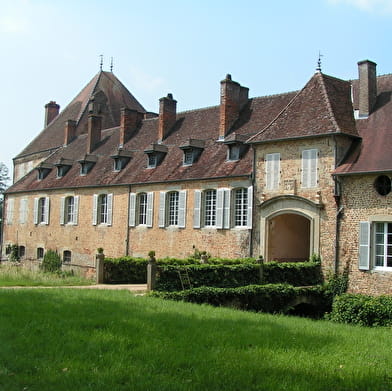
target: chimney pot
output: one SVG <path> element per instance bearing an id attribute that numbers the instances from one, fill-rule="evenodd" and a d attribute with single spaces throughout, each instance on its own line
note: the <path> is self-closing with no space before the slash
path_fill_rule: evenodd
<path id="1" fill-rule="evenodd" d="M 158 140 L 161 141 L 166 138 L 176 121 L 176 109 L 177 101 L 173 99 L 173 95 L 170 93 L 165 97 L 161 98 L 159 101 L 160 105 L 159 106 L 158 132 Z"/>
<path id="2" fill-rule="evenodd" d="M 359 84 L 359 117 L 367 117 L 372 111 L 376 103 L 377 95 L 377 77 L 376 68 L 377 64 L 369 60 L 366 60 L 358 62 Z"/>
<path id="3" fill-rule="evenodd" d="M 60 107 L 55 101 L 51 101 L 45 105 L 45 116 L 44 127 L 46 128 L 53 120 L 59 113 Z"/>

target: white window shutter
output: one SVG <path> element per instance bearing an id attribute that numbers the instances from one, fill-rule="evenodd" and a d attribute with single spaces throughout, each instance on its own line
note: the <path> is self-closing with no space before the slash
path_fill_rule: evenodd
<path id="1" fill-rule="evenodd" d="M 231 209 L 231 190 L 229 189 L 225 189 L 224 196 L 223 216 L 223 228 L 225 229 L 229 229 L 231 224 L 231 217 L 230 213 Z"/>
<path id="2" fill-rule="evenodd" d="M 318 154 L 318 150 L 313 148 L 310 152 L 309 172 L 310 174 L 309 182 L 309 187 L 313 187 L 311 188 L 317 187 L 317 181 L 318 177 L 317 172 Z"/>
<path id="3" fill-rule="evenodd" d="M 107 197 L 107 225 L 111 226 L 112 225 L 113 215 L 113 194 L 108 194 Z"/>
<path id="4" fill-rule="evenodd" d="M 279 188 L 280 174 L 280 153 L 274 153 L 273 156 L 273 164 L 272 185 L 273 189 L 277 189 Z"/>
<path id="5" fill-rule="evenodd" d="M 8 225 L 11 225 L 13 220 L 14 206 L 14 199 L 8 199 L 7 204 L 7 213 L 6 220 Z"/>
<path id="6" fill-rule="evenodd" d="M 166 192 L 160 192 L 159 205 L 159 209 L 158 224 L 160 228 L 164 228 L 165 227 L 166 213 Z"/>
<path id="7" fill-rule="evenodd" d="M 267 190 L 271 190 L 272 188 L 272 163 L 273 161 L 272 154 L 267 154 L 266 157 L 265 162 L 265 166 L 266 184 L 266 188 Z"/>
<path id="8" fill-rule="evenodd" d="M 194 193 L 194 207 L 193 226 L 195 228 L 200 228 L 201 226 L 201 196 L 202 194 L 200 190 L 195 190 Z"/>
<path id="9" fill-rule="evenodd" d="M 136 224 L 136 193 L 130 193 L 129 196 L 129 225 L 130 227 L 134 227 Z"/>
<path id="10" fill-rule="evenodd" d="M 97 221 L 98 205 L 98 194 L 94 194 L 93 197 L 93 208 L 92 221 L 92 225 L 97 225 Z"/>
<path id="11" fill-rule="evenodd" d="M 47 226 L 49 224 L 49 220 L 50 206 L 50 199 L 49 197 L 45 197 L 45 201 L 44 214 L 45 214 L 44 218 L 44 222 Z"/>
<path id="12" fill-rule="evenodd" d="M 179 192 L 179 200 L 178 219 L 178 226 L 181 228 L 185 228 L 186 224 L 186 198 L 187 194 L 186 190 L 183 190 Z"/>
<path id="13" fill-rule="evenodd" d="M 360 222 L 359 231 L 359 270 L 369 270 L 370 268 L 370 222 Z"/>
<path id="14" fill-rule="evenodd" d="M 38 224 L 38 208 L 39 198 L 34 198 L 34 203 L 33 218 L 34 224 Z"/>
<path id="15" fill-rule="evenodd" d="M 222 229 L 223 227 L 223 219 L 224 207 L 224 203 L 225 189 L 221 188 L 220 187 L 217 191 L 216 210 L 216 228 Z"/>
<path id="16" fill-rule="evenodd" d="M 154 196 L 154 192 L 148 192 L 147 195 L 147 217 L 146 222 L 147 227 L 152 227 L 153 225 L 153 206 Z"/>
<path id="17" fill-rule="evenodd" d="M 61 197 L 60 202 L 60 225 L 64 225 L 65 221 L 65 197 Z"/>
<path id="18" fill-rule="evenodd" d="M 247 218 L 247 227 L 248 229 L 252 229 L 252 222 L 253 204 L 253 186 L 249 186 L 251 187 L 248 187 L 248 193 L 247 198 L 248 203 Z"/>
<path id="19" fill-rule="evenodd" d="M 19 218 L 19 222 L 22 224 L 26 223 L 27 205 L 27 199 L 21 199 L 20 202 Z"/>
<path id="20" fill-rule="evenodd" d="M 79 202 L 80 196 L 75 196 L 74 199 L 74 211 L 72 224 L 77 225 L 78 223 L 78 218 L 79 206 Z"/>
<path id="21" fill-rule="evenodd" d="M 310 181 L 309 180 L 309 161 L 310 157 L 309 150 L 305 150 L 303 151 L 302 152 L 302 173 L 301 180 L 303 189 L 304 188 L 308 188 L 309 186 Z"/>

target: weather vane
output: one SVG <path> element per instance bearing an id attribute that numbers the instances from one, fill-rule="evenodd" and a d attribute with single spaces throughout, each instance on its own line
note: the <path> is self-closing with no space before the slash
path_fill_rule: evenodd
<path id="1" fill-rule="evenodd" d="M 321 57 L 323 57 L 323 56 L 319 50 L 319 54 L 317 64 L 316 72 L 321 72 Z"/>
<path id="2" fill-rule="evenodd" d="M 111 63 L 110 68 L 110 72 L 113 72 L 113 57 L 111 57 Z"/>
<path id="3" fill-rule="evenodd" d="M 103 66 L 103 55 L 102 54 L 98 57 L 100 57 L 100 69 L 102 72 Z"/>

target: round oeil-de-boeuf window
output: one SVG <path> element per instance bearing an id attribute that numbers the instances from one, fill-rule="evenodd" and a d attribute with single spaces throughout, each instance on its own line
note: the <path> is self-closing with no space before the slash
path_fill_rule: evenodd
<path id="1" fill-rule="evenodd" d="M 384 175 L 381 175 L 377 177 L 374 183 L 374 187 L 379 194 L 383 196 L 384 196 L 390 193 L 392 187 L 391 184 L 391 180 L 388 176 Z"/>

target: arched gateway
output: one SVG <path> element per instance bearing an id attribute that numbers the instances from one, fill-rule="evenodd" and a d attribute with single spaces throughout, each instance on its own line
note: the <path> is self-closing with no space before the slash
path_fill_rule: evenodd
<path id="1" fill-rule="evenodd" d="M 301 261 L 308 260 L 311 254 L 319 252 L 320 212 L 322 205 L 301 197 L 288 195 L 275 197 L 262 203 L 260 207 L 260 251 L 266 261 Z"/>

